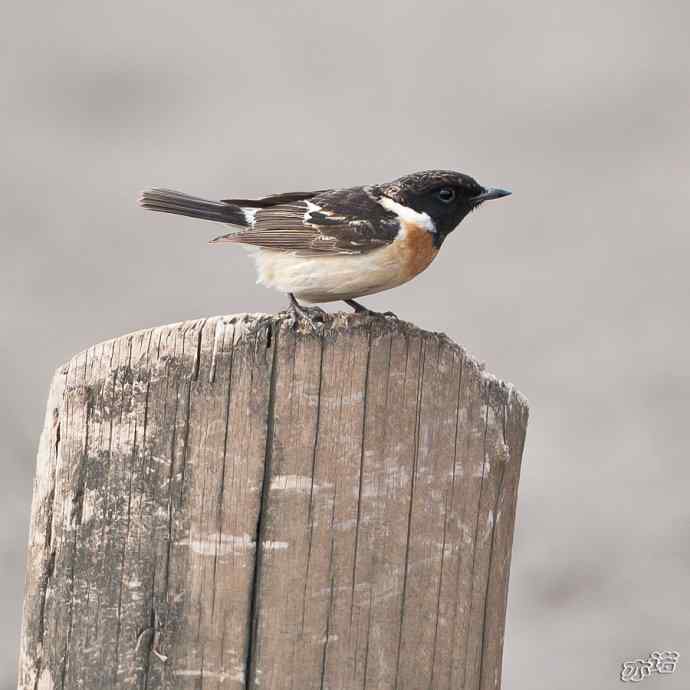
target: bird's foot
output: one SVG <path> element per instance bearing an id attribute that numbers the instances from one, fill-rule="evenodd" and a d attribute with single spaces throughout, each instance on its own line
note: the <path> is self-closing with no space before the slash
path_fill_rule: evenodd
<path id="1" fill-rule="evenodd" d="M 318 306 L 308 307 L 299 303 L 292 293 L 288 293 L 290 301 L 289 310 L 296 324 L 300 320 L 307 322 L 313 330 L 317 330 L 317 323 L 323 323 L 326 315 L 326 312 Z"/>
<path id="2" fill-rule="evenodd" d="M 397 315 L 390 311 L 382 312 L 373 311 L 353 299 L 343 300 L 350 306 L 351 306 L 356 314 L 361 314 L 378 317 L 390 318 L 398 320 Z"/>

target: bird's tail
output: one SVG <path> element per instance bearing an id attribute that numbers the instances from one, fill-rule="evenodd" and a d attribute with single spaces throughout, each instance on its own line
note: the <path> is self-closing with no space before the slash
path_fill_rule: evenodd
<path id="1" fill-rule="evenodd" d="M 143 192 L 139 200 L 141 206 L 150 210 L 181 215 L 225 223 L 240 227 L 247 227 L 248 221 L 242 207 L 221 201 L 211 201 L 172 190 L 164 189 L 152 189 Z"/>

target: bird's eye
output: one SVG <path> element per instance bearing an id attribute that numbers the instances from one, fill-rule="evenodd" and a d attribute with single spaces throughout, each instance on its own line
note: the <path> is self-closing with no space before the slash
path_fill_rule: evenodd
<path id="1" fill-rule="evenodd" d="M 454 201 L 456 195 L 454 189 L 450 188 L 441 188 L 435 192 L 435 197 L 444 203 L 448 204 Z"/>

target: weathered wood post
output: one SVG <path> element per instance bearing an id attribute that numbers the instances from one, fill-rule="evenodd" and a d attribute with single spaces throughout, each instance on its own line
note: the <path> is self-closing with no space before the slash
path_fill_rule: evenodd
<path id="1" fill-rule="evenodd" d="M 336 315 L 320 333 L 296 332 L 287 316 L 238 315 L 184 323 L 140 332 L 97 345 L 70 360 L 54 377 L 38 455 L 25 599 L 19 687 L 24 690 L 125 688 L 450 690 L 499 688 L 508 577 L 518 479 L 527 419 L 527 403 L 515 390 L 485 373 L 478 363 L 446 337 L 382 318 Z"/>

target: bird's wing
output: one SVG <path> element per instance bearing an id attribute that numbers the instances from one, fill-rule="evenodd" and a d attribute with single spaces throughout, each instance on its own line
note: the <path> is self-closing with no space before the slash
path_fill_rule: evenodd
<path id="1" fill-rule="evenodd" d="M 242 200 L 226 200 L 231 204 L 241 206 L 251 220 L 249 228 L 214 238 L 211 243 L 227 242 L 247 244 L 275 251 L 292 252 L 301 255 L 352 254 L 362 254 L 386 245 L 393 241 L 399 230 L 399 221 L 396 215 L 385 209 L 363 188 L 312 193 L 311 199 L 297 199 L 297 194 L 285 194 L 254 201 Z M 278 204 L 270 202 L 279 198 Z"/>
<path id="2" fill-rule="evenodd" d="M 309 192 L 293 192 L 276 194 L 257 199 L 226 199 L 222 200 L 223 203 L 230 204 L 246 208 L 266 208 L 292 202 L 309 200 L 332 190 L 318 190 Z"/>

